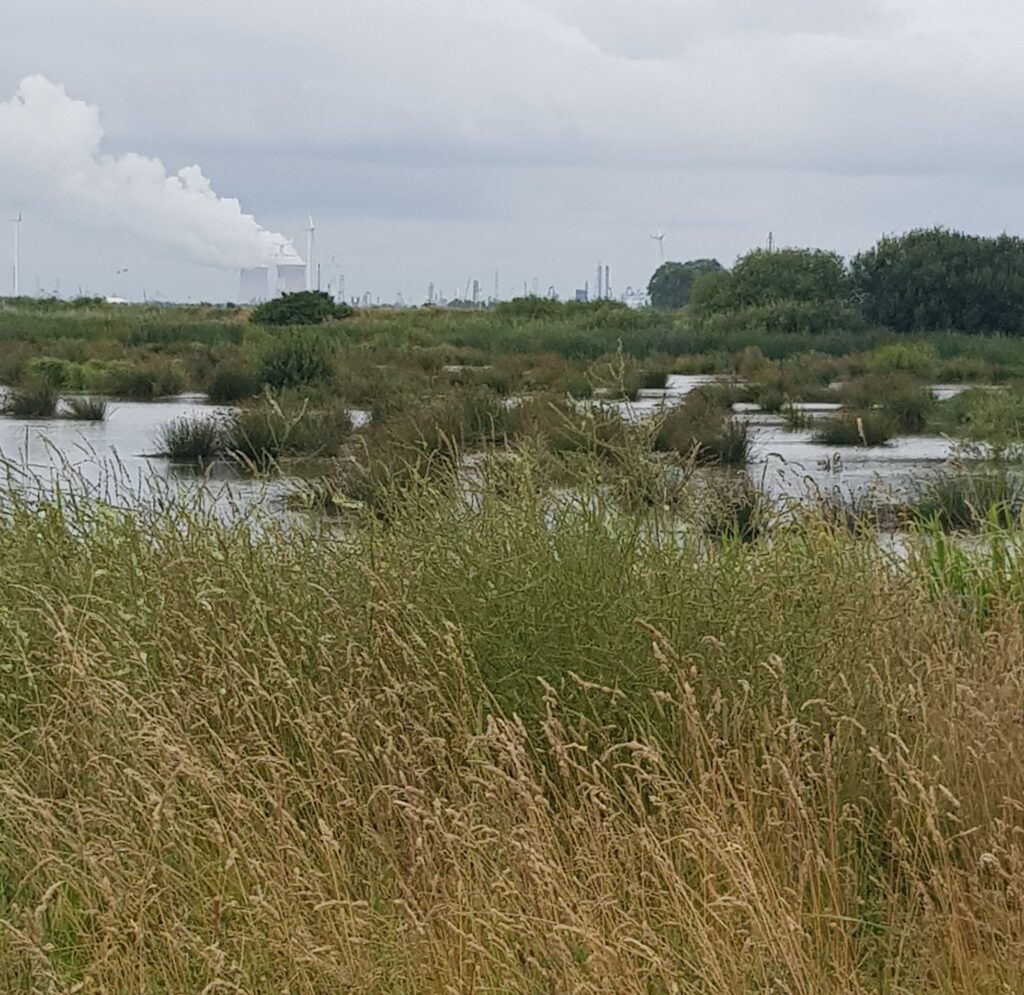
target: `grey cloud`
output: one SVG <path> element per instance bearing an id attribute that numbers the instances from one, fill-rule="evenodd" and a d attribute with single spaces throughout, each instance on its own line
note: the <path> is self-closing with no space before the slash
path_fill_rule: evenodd
<path id="1" fill-rule="evenodd" d="M 71 96 L 99 105 L 107 135 L 103 151 L 162 157 L 171 173 L 199 161 L 219 191 L 275 227 L 317 205 L 337 219 L 338 239 L 375 238 L 381 224 L 418 234 L 408 245 L 430 245 L 429 264 L 449 251 L 459 272 L 474 258 L 500 254 L 503 240 L 555 259 L 611 252 L 600 243 L 628 239 L 638 271 L 649 264 L 645 230 L 680 216 L 695 253 L 734 254 L 780 220 L 809 240 L 848 248 L 869 229 L 946 219 L 971 226 L 967 201 L 990 205 L 998 188 L 1008 226 L 1019 220 L 1012 180 L 1024 164 L 1013 124 L 1024 83 L 1018 52 L 1024 33 L 1024 13 L 1008 0 L 866 0 L 430 0 L 346 0 L 123 2 L 112 0 L 15 0 L 4 16 L 8 46 L 0 73 L 0 100 L 10 96 L 23 76 L 39 71 L 66 85 Z M 391 254 L 393 264 L 424 277 L 411 256 Z M 993 211 L 977 208 L 977 226 L 993 224 Z M 476 242 L 487 225 L 504 234 Z M 386 272 L 386 252 L 368 269 Z M 823 198 L 800 200 L 801 187 Z M 851 186 L 865 199 L 854 209 Z"/>

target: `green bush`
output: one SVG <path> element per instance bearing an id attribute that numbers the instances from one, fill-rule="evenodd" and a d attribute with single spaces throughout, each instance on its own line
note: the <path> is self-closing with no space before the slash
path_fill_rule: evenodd
<path id="1" fill-rule="evenodd" d="M 33 358 L 28 364 L 26 370 L 27 378 L 38 383 L 45 383 L 56 390 L 67 389 L 78 389 L 81 385 L 81 367 L 77 364 L 64 359 L 45 356 Z"/>
<path id="2" fill-rule="evenodd" d="M 702 391 L 695 391 L 681 404 L 673 408 L 659 420 L 654 439 L 654 448 L 660 452 L 673 452 L 702 463 L 741 465 L 747 462 L 749 454 L 748 430 L 746 424 L 735 420 L 727 409 L 718 404 L 712 396 Z"/>
<path id="3" fill-rule="evenodd" d="M 957 467 L 944 470 L 917 482 L 913 493 L 906 506 L 906 511 L 913 520 L 925 524 L 932 524 L 945 531 L 974 531 L 994 521 L 1002 527 L 1019 527 L 1024 500 L 1024 485 L 1019 470 L 1013 470 L 999 461 L 974 467 Z"/>
<path id="4" fill-rule="evenodd" d="M 925 431 L 936 408 L 936 403 L 931 389 L 912 376 L 904 373 L 870 375 L 855 379 L 843 385 L 839 392 L 839 396 L 843 403 L 856 410 L 868 410 L 878 408 L 888 415 L 894 430 L 906 434 L 915 434 Z"/>
<path id="5" fill-rule="evenodd" d="M 354 310 L 346 304 L 336 304 L 327 293 L 316 291 L 305 291 L 286 295 L 257 306 L 252 312 L 250 319 L 252 323 L 267 326 L 293 326 L 322 324 L 327 321 L 344 319 L 352 315 Z"/>
<path id="6" fill-rule="evenodd" d="M 935 350 L 930 344 L 921 342 L 910 342 L 906 343 L 893 343 L 877 347 L 863 356 L 864 368 L 870 372 L 883 373 L 904 372 L 913 374 L 923 379 L 931 378 L 935 373 L 937 358 Z"/>
<path id="7" fill-rule="evenodd" d="M 318 457 L 331 457 L 338 454 L 351 435 L 352 423 L 347 408 L 338 403 L 322 408 L 314 408 L 307 403 L 285 400 L 268 399 L 243 408 L 234 413 L 226 429 L 225 449 L 234 457 L 262 468 L 282 458 L 299 456 Z"/>

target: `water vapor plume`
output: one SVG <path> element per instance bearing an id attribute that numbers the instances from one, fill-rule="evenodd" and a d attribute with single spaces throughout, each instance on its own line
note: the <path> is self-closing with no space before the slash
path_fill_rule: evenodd
<path id="1" fill-rule="evenodd" d="M 13 206 L 54 205 L 88 225 L 120 228 L 188 254 L 195 262 L 238 270 L 285 260 L 302 263 L 286 236 L 266 230 L 233 199 L 219 196 L 197 164 L 170 174 L 160 160 L 133 153 L 116 156 L 102 153 L 103 132 L 98 108 L 68 96 L 63 87 L 39 75 L 24 78 L 14 98 L 0 103 L 0 189 Z"/>

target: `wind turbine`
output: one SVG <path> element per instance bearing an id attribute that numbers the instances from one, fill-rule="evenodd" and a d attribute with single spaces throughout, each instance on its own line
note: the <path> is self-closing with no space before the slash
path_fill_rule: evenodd
<path id="1" fill-rule="evenodd" d="M 20 210 L 18 216 L 12 219 L 12 223 L 14 228 L 14 250 L 13 273 L 13 297 L 18 297 L 20 294 L 20 231 L 23 220 L 23 215 Z"/>
<path id="2" fill-rule="evenodd" d="M 314 255 L 315 243 L 315 225 L 313 217 L 309 212 L 309 226 L 307 229 L 307 251 L 306 274 L 306 287 L 307 291 L 311 291 L 313 287 Z"/>
<path id="3" fill-rule="evenodd" d="M 666 236 L 660 228 L 655 235 L 653 234 L 649 237 L 659 243 L 660 261 L 664 264 L 665 258 L 664 241 Z"/>

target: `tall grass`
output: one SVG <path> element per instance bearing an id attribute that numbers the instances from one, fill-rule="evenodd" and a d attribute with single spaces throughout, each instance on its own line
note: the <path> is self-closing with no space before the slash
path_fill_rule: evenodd
<path id="1" fill-rule="evenodd" d="M 750 455 L 747 424 L 735 420 L 728 409 L 717 402 L 716 398 L 707 392 L 698 390 L 694 392 L 680 405 L 670 410 L 659 419 L 654 440 L 654 449 L 664 452 L 673 452 L 707 463 L 743 465 Z"/>
<path id="2" fill-rule="evenodd" d="M 1024 986 L 1024 932 L 1019 883 L 1024 872 L 1024 730 L 1020 724 L 1021 558 L 1008 557 L 984 619 L 965 613 L 936 576 L 911 561 L 893 562 L 874 541 L 807 521 L 764 542 L 701 545 L 618 513 L 601 490 L 552 496 L 527 458 L 513 473 L 482 467 L 476 501 L 454 500 L 446 486 L 418 488 L 388 525 L 370 519 L 340 535 L 224 526 L 176 506 L 140 517 L 81 501 L 26 506 L 9 497 L 0 525 L 0 675 L 0 988 L 6 992 L 421 992 L 734 993 L 1007 992 Z"/>
<path id="3" fill-rule="evenodd" d="M 179 462 L 207 462 L 216 458 L 222 453 L 225 443 L 225 427 L 222 419 L 213 416 L 199 417 L 183 416 L 161 426 L 156 433 L 156 442 L 160 455 Z"/>

